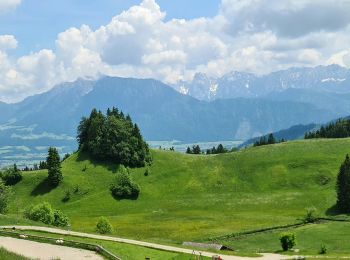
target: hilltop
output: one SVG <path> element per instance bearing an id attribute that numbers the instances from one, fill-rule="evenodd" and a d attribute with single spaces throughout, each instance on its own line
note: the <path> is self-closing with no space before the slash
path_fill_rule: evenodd
<path id="1" fill-rule="evenodd" d="M 132 178 L 142 187 L 138 200 L 116 200 L 112 197 L 108 188 L 115 176 L 118 166 L 113 164 L 98 164 L 80 153 L 76 153 L 63 162 L 62 172 L 65 178 L 58 188 L 49 191 L 45 182 L 47 171 L 41 171 L 24 173 L 23 180 L 14 187 L 15 196 L 10 206 L 10 215 L 21 215 L 26 207 L 32 203 L 47 201 L 70 216 L 73 230 L 94 232 L 97 219 L 101 216 L 106 216 L 115 228 L 115 235 L 147 240 L 163 241 L 176 243 L 184 241 L 201 239 L 250 229 L 293 223 L 305 214 L 305 209 L 312 206 L 316 207 L 322 215 L 326 215 L 335 203 L 335 178 L 340 164 L 350 149 L 350 139 L 305 140 L 252 148 L 232 153 L 208 156 L 188 155 L 168 151 L 152 150 L 153 162 L 148 176 L 144 176 L 145 168 L 131 169 Z M 72 195 L 68 203 L 62 200 L 69 189 Z"/>

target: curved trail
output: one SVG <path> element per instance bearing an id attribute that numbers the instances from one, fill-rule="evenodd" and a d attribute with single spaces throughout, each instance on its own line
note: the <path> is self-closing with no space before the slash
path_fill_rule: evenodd
<path id="1" fill-rule="evenodd" d="M 98 235 L 86 233 L 71 231 L 64 230 L 60 229 L 46 227 L 32 226 L 1 226 L 0 228 L 5 228 L 10 229 L 14 227 L 18 230 L 28 230 L 41 231 L 58 234 L 66 235 L 70 235 L 79 237 L 96 239 L 116 242 L 129 244 L 139 246 L 172 252 L 191 254 L 193 253 L 193 250 L 189 249 L 152 243 L 116 237 Z M 291 256 L 288 256 L 276 254 L 261 254 L 261 257 L 246 257 L 226 255 L 209 252 L 196 250 L 194 251 L 197 255 L 201 254 L 202 256 L 211 257 L 214 255 L 219 255 L 222 259 L 227 260 L 272 260 L 291 259 Z"/>
<path id="2" fill-rule="evenodd" d="M 0 237 L 0 246 L 11 252 L 22 255 L 29 258 L 34 259 L 41 259 L 45 260 L 54 259 L 66 260 L 77 259 L 100 260 L 104 259 L 96 253 L 91 251 L 63 246 L 49 244 L 36 242 L 22 239 L 18 239 L 9 237 Z"/>

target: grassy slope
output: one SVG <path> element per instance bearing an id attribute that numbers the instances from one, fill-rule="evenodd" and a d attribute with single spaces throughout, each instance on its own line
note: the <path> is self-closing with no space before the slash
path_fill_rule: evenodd
<path id="1" fill-rule="evenodd" d="M 345 255 L 350 253 L 350 244 L 348 243 L 350 231 L 350 223 L 336 222 L 325 222 L 327 223 L 313 224 L 294 229 L 288 230 L 296 235 L 297 241 L 296 249 L 297 248 L 301 251 L 297 254 L 310 255 L 318 254 L 322 245 L 326 245 L 328 251 L 327 255 Z M 279 242 L 279 237 L 282 231 L 276 231 L 274 232 L 269 232 L 246 237 L 236 240 L 221 240 L 220 242 L 233 246 L 238 252 L 279 252 L 281 249 Z"/>
<path id="2" fill-rule="evenodd" d="M 350 149 L 350 139 L 301 141 L 251 148 L 235 153 L 213 156 L 199 156 L 160 151 L 153 151 L 154 161 L 148 177 L 143 176 L 144 169 L 131 170 L 135 181 L 140 184 L 142 191 L 138 200 L 115 201 L 110 194 L 108 189 L 118 166 L 95 164 L 76 153 L 63 163 L 64 181 L 56 190 L 47 190 L 44 180 L 47 174 L 45 171 L 25 173 L 22 181 L 14 187 L 15 199 L 10 206 L 10 214 L 20 215 L 28 204 L 48 201 L 69 215 L 72 223 L 72 229 L 87 232 L 94 232 L 95 223 L 100 216 L 107 216 L 115 228 L 115 235 L 160 242 L 177 243 L 184 241 L 200 239 L 240 231 L 295 222 L 297 218 L 303 216 L 306 207 L 315 206 L 323 215 L 335 202 L 335 178 L 340 164 Z M 62 199 L 67 190 L 71 190 L 72 196 L 69 202 L 63 203 Z M 74 193 L 75 186 L 79 186 L 79 191 Z M 330 182 L 323 184 L 326 178 L 330 178 Z M 86 165 L 87 170 L 83 171 Z"/>

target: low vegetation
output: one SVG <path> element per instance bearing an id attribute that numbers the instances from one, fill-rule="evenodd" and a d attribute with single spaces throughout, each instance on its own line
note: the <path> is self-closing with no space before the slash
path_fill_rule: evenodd
<path id="1" fill-rule="evenodd" d="M 281 233 L 280 240 L 281 246 L 283 250 L 283 251 L 287 251 L 293 248 L 296 244 L 296 238 L 294 233 L 283 233 L 282 235 Z"/>
<path id="2" fill-rule="evenodd" d="M 59 210 L 55 209 L 53 209 L 51 205 L 46 202 L 35 205 L 33 205 L 26 209 L 24 213 L 24 217 L 30 220 L 41 222 L 48 225 L 53 225 L 59 227 L 64 227 L 69 225 L 69 221 L 68 217 Z"/>
<path id="3" fill-rule="evenodd" d="M 104 234 L 111 233 L 113 231 L 113 227 L 112 226 L 108 220 L 108 219 L 104 217 L 100 217 L 96 225 L 96 231 L 100 233 L 100 234 Z"/>
<path id="4" fill-rule="evenodd" d="M 140 186 L 135 183 L 132 179 L 128 170 L 121 166 L 116 176 L 114 183 L 112 184 L 111 185 L 110 189 L 113 196 L 117 199 L 135 199 L 139 196 L 140 190 Z"/>
<path id="5" fill-rule="evenodd" d="M 12 189 L 10 187 L 6 186 L 2 180 L 0 180 L 0 214 L 2 214 L 6 213 L 8 209 L 8 205 L 10 201 L 12 193 Z"/>

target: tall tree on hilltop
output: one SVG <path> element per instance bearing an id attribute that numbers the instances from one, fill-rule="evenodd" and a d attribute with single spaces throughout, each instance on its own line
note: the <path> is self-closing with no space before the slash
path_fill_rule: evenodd
<path id="1" fill-rule="evenodd" d="M 60 157 L 56 148 L 52 147 L 50 147 L 48 151 L 47 162 L 48 176 L 48 180 L 51 185 L 54 186 L 54 187 L 59 185 L 63 178 L 62 174 L 61 169 Z"/>
<path id="2" fill-rule="evenodd" d="M 350 160 L 349 155 L 346 155 L 345 161 L 342 164 L 339 171 L 337 178 L 337 206 L 338 210 L 342 213 L 350 213 Z"/>

